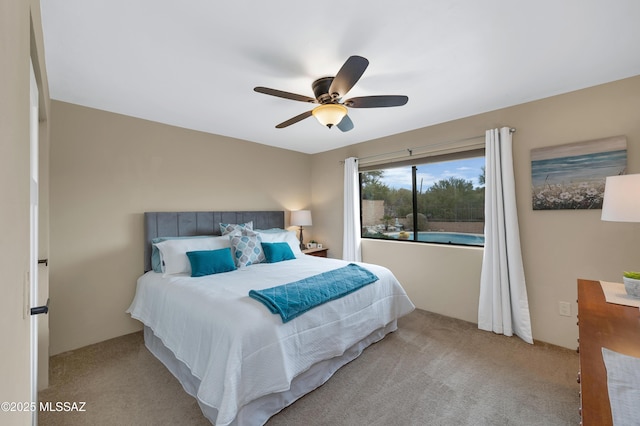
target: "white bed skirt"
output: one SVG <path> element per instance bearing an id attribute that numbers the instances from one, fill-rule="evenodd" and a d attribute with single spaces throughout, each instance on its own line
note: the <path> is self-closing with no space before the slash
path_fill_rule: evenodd
<path id="1" fill-rule="evenodd" d="M 343 355 L 319 362 L 293 379 L 289 390 L 264 396 L 248 403 L 239 410 L 237 416 L 231 424 L 240 426 L 247 425 L 263 425 L 269 418 L 300 398 L 323 384 L 341 367 L 358 357 L 366 347 L 382 339 L 387 334 L 397 329 L 397 321 L 395 320 L 385 326 L 375 331 L 346 350 Z M 157 357 L 180 382 L 187 393 L 196 398 L 197 392 L 200 385 L 200 379 L 192 375 L 188 366 L 174 356 L 173 352 L 167 348 L 148 326 L 144 326 L 144 338 L 146 347 Z M 199 405 L 205 417 L 214 424 L 219 410 L 198 400 Z"/>

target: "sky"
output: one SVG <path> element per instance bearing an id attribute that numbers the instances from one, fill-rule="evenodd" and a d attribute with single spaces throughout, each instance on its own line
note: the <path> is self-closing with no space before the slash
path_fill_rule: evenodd
<path id="1" fill-rule="evenodd" d="M 424 191 L 436 182 L 454 177 L 473 182 L 474 188 L 479 187 L 479 177 L 482 173 L 482 168 L 485 164 L 485 157 L 472 158 L 442 162 L 422 164 L 418 166 L 417 177 L 417 185 L 419 190 L 422 181 L 422 191 Z M 411 166 L 404 167 L 384 170 L 384 177 L 380 180 L 391 188 L 401 188 L 412 189 Z"/>

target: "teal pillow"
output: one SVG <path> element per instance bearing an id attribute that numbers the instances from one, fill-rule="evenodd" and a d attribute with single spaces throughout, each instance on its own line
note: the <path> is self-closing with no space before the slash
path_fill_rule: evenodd
<path id="1" fill-rule="evenodd" d="M 282 242 L 268 243 L 262 242 L 262 246 L 267 263 L 275 263 L 283 261 L 295 259 L 296 258 L 292 251 L 290 245 L 286 242 Z"/>
<path id="2" fill-rule="evenodd" d="M 187 252 L 186 254 L 190 262 L 192 272 L 190 277 L 198 277 L 237 270 L 229 248 L 222 248 L 224 249 L 193 251 Z"/>

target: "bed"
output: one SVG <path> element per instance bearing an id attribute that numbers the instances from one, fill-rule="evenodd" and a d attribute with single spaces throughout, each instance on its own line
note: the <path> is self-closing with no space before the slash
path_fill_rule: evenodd
<path id="1" fill-rule="evenodd" d="M 339 368 L 359 356 L 365 348 L 397 329 L 397 319 L 413 310 L 414 306 L 393 274 L 387 268 L 366 263 L 350 264 L 342 260 L 307 256 L 300 251 L 295 232 L 284 230 L 284 212 L 145 212 L 145 273 L 138 279 L 135 297 L 127 313 L 144 324 L 145 345 L 178 379 L 187 393 L 195 397 L 206 418 L 216 425 L 262 425 L 273 415 L 327 381 Z M 280 312 L 272 313 L 264 301 L 254 297 L 258 293 L 300 285 L 349 268 L 355 268 L 373 278 L 367 284 L 289 318 Z M 207 269 L 212 263 L 222 270 L 212 273 Z M 221 256 L 222 261 L 210 261 L 210 255 Z M 256 254 L 262 246 L 264 251 L 260 262 Z M 247 261 L 246 252 L 255 257 Z M 234 268 L 229 264 L 229 250 Z M 250 246 L 258 240 L 258 247 Z M 206 262 L 198 260 L 202 254 Z"/>

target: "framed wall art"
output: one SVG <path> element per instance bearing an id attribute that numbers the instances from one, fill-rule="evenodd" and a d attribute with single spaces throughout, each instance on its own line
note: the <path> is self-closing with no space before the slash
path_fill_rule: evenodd
<path id="1" fill-rule="evenodd" d="M 627 165 L 627 145 L 625 136 L 617 136 L 608 138 L 533 149 L 531 151 L 532 195 L 532 205 L 534 210 L 583 209 L 601 209 L 604 194 L 605 178 L 611 176 L 625 174 Z"/>

